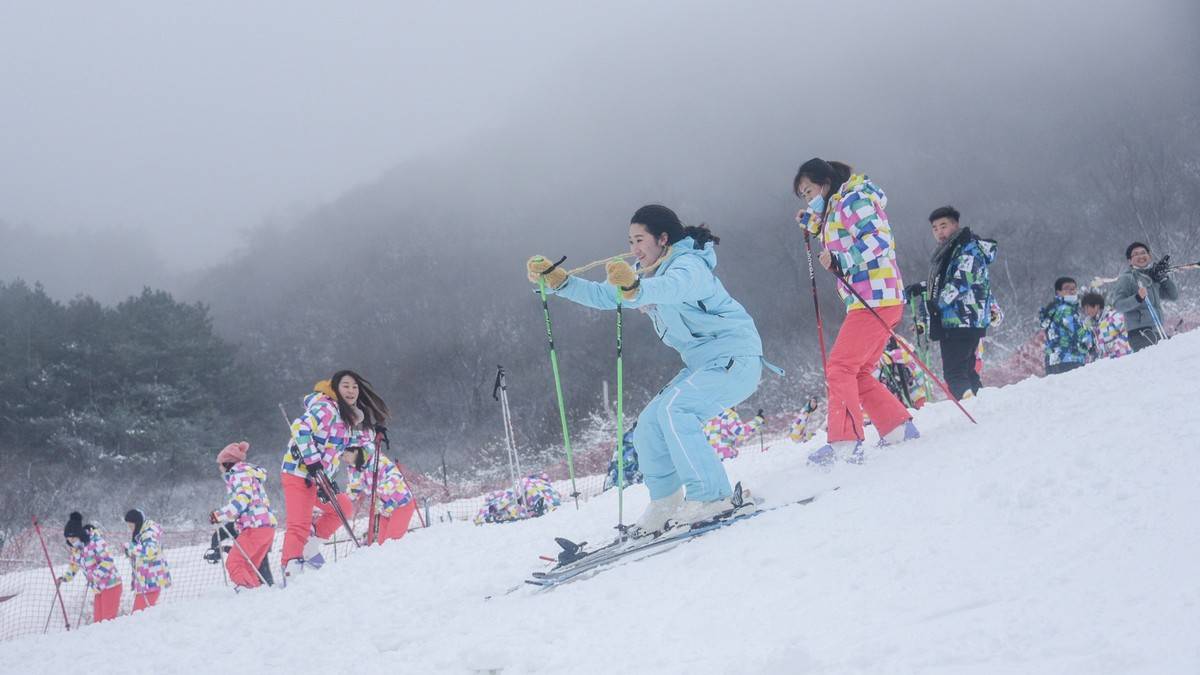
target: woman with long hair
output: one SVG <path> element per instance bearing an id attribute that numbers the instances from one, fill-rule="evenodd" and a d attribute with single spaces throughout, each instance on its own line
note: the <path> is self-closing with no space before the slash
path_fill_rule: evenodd
<path id="1" fill-rule="evenodd" d="M 162 555 L 161 537 L 162 533 L 161 527 L 154 521 L 146 518 L 141 509 L 131 509 L 125 515 L 124 519 L 131 533 L 131 539 L 125 546 L 125 552 L 131 563 L 132 571 L 132 584 L 135 595 L 132 612 L 136 612 L 156 604 L 162 590 L 171 585 L 171 577 L 168 564 Z"/>
<path id="2" fill-rule="evenodd" d="M 703 430 L 705 421 L 750 397 L 757 390 L 764 362 L 762 344 L 752 317 L 726 290 L 715 274 L 717 238 L 705 226 L 685 227 L 670 208 L 652 204 L 636 210 L 628 228 L 630 252 L 636 257 L 636 267 L 620 259 L 607 264 L 607 284 L 571 276 L 537 255 L 526 264 L 531 282 L 543 275 L 553 294 L 595 309 L 616 309 L 618 293 L 624 306 L 639 309 L 650 317 L 660 339 L 680 354 L 685 366 L 640 413 L 633 439 L 651 502 L 634 527 L 634 535 L 662 532 L 668 522 L 695 523 L 715 518 L 732 508 L 730 482 L 717 455 L 708 443 Z"/>
<path id="3" fill-rule="evenodd" d="M 304 567 L 319 568 L 324 562 L 322 546 L 341 524 L 333 503 L 334 499 L 348 517 L 353 505 L 345 494 L 326 495 L 326 501 L 318 500 L 318 488 L 314 478 L 320 471 L 331 477 L 336 470 L 342 450 L 354 446 L 375 452 L 375 429 L 385 421 L 389 413 L 387 405 L 365 378 L 351 370 L 339 370 L 328 380 L 318 382 L 313 392 L 304 398 L 305 412 L 292 422 L 290 444 L 283 457 L 281 481 L 285 499 L 286 529 L 281 558 L 285 581 L 290 574 L 299 573 Z M 319 508 L 323 514 L 313 521 L 313 507 Z"/>
<path id="4" fill-rule="evenodd" d="M 887 201 L 885 193 L 865 175 L 853 173 L 850 165 L 814 158 L 802 163 L 793 181 L 793 192 L 808 204 L 797 216 L 809 235 L 820 237 L 824 249 L 819 256 L 820 264 L 853 288 L 866 304 L 839 283 L 838 290 L 848 312 L 826 362 L 828 400 L 827 444 L 808 456 L 811 462 L 826 466 L 838 458 L 857 463 L 862 461 L 863 419 L 864 410 L 880 434 L 881 444 L 893 444 L 919 436 L 904 405 L 872 375 L 890 336 L 889 330 L 899 324 L 904 312 L 903 285 L 896 257 L 892 232 L 885 209 Z"/>

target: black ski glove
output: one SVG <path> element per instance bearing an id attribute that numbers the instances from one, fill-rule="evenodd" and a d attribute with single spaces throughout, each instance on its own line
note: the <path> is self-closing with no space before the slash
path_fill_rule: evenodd
<path id="1" fill-rule="evenodd" d="M 1166 280 L 1169 266 L 1170 254 L 1164 256 L 1147 270 L 1147 273 L 1156 284 Z"/>
<path id="2" fill-rule="evenodd" d="M 759 419 L 765 422 L 764 409 L 758 409 L 756 416 Z"/>

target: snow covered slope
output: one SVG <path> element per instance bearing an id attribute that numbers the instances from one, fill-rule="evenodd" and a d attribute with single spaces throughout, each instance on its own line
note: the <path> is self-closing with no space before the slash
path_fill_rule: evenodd
<path id="1" fill-rule="evenodd" d="M 637 563 L 544 593 L 530 587 L 494 598 L 539 567 L 538 555 L 554 553 L 553 535 L 603 541 L 616 517 L 615 494 L 523 523 L 503 526 L 439 525 L 382 548 L 365 550 L 281 590 L 222 593 L 51 638 L 34 637 L 0 645 L 0 670 L 7 672 L 171 672 L 334 673 L 614 673 L 1200 673 L 1200 433 L 1200 335 L 1199 331 L 1124 360 L 1099 363 L 1069 374 L 985 391 L 970 406 L 981 423 L 973 428 L 951 404 L 936 404 L 917 415 L 924 438 L 889 450 L 874 450 L 865 466 L 838 466 L 828 474 L 803 466 L 807 448 L 776 441 L 765 454 L 752 446 L 728 467 L 732 475 L 775 502 L 841 486 L 808 506 L 780 509 Z M 638 486 L 627 494 L 627 512 L 636 516 L 647 496 Z"/>

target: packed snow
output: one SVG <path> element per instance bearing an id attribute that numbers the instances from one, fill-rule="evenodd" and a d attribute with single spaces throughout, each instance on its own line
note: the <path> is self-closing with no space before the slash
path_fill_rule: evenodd
<path id="1" fill-rule="evenodd" d="M 678 546 L 670 551 L 544 592 L 520 582 L 556 551 L 554 535 L 599 542 L 612 537 L 618 498 L 612 491 L 577 508 L 570 504 L 542 518 L 508 525 L 440 524 L 379 548 L 364 549 L 280 589 L 218 592 L 65 634 L 0 643 L 0 671 L 120 673 L 156 671 L 431 673 L 955 673 L 1200 673 L 1200 529 L 1193 520 L 1200 511 L 1200 447 L 1195 428 L 1200 390 L 1200 331 L 1126 358 L 1097 363 L 1072 373 L 984 391 L 966 404 L 980 422 L 975 427 L 949 402 L 928 406 L 915 416 L 924 437 L 893 448 L 872 450 L 863 466 L 839 465 L 827 473 L 805 465 L 804 456 L 820 443 L 772 442 L 765 453 L 752 443 L 726 467 L 767 504 L 818 494 L 811 505 L 785 507 Z M 638 485 L 625 493 L 626 521 L 636 516 L 648 498 Z"/>

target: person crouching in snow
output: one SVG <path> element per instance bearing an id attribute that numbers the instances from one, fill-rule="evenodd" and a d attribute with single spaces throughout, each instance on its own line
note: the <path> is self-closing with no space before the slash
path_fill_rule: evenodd
<path id="1" fill-rule="evenodd" d="M 887 202 L 885 193 L 865 175 L 855 175 L 847 164 L 814 158 L 802 163 L 793 181 L 793 193 L 808 204 L 796 217 L 808 235 L 819 236 L 825 248 L 819 255 L 820 265 L 845 281 L 867 303 L 867 307 L 840 284 L 836 287 L 848 310 L 829 355 L 826 370 L 828 411 L 827 444 L 809 455 L 810 463 L 827 466 L 839 458 L 855 463 L 863 461 L 864 411 L 879 431 L 881 445 L 893 444 L 920 437 L 905 406 L 872 375 L 893 329 L 902 321 L 904 309 L 903 284 L 896 256 L 892 230 L 885 209 Z"/>
<path id="2" fill-rule="evenodd" d="M 288 575 L 302 572 L 304 565 L 315 569 L 323 564 L 322 546 L 342 524 L 334 506 L 334 500 L 348 518 L 352 511 L 351 501 L 346 494 L 330 495 L 330 502 L 319 502 L 315 477 L 322 472 L 329 478 L 336 471 L 342 451 L 349 447 L 361 447 L 372 453 L 375 449 L 375 427 L 384 423 L 388 414 L 388 407 L 374 391 L 369 382 L 353 371 L 341 370 L 329 380 L 318 382 L 313 392 L 304 398 L 305 412 L 292 422 L 290 445 L 283 458 L 281 471 L 287 522 L 281 557 L 285 582 Z M 312 516 L 314 506 L 324 513 L 314 524 Z"/>
<path id="3" fill-rule="evenodd" d="M 82 515 L 78 512 L 72 512 L 64 528 L 64 533 L 70 552 L 70 559 L 67 570 L 56 580 L 58 584 L 69 583 L 81 569 L 89 586 L 95 593 L 93 603 L 93 622 L 99 622 L 114 619 L 118 614 L 122 589 L 122 584 L 107 543 L 98 527 L 94 525 L 84 525 Z"/>
<path id="4" fill-rule="evenodd" d="M 1093 350 L 1097 359 L 1118 358 L 1131 354 L 1132 350 L 1129 340 L 1124 316 L 1111 307 L 1105 308 L 1105 297 L 1097 291 L 1089 291 L 1082 296 L 1081 301 L 1085 326 L 1093 333 Z"/>
<path id="5" fill-rule="evenodd" d="M 707 521 L 733 509 L 731 484 L 719 458 L 704 438 L 703 423 L 726 408 L 737 405 L 756 392 L 764 365 L 762 343 L 752 317 L 726 290 L 715 274 L 717 238 L 705 227 L 684 227 L 675 213 L 663 205 L 646 205 L 635 212 L 628 228 L 630 251 L 637 259 L 637 268 L 618 258 L 606 264 L 607 284 L 572 276 L 540 255 L 527 261 L 527 277 L 535 283 L 543 276 L 550 293 L 594 309 L 616 309 L 619 295 L 624 306 L 648 313 L 659 339 L 679 353 L 685 366 L 640 413 L 633 441 L 652 501 L 631 530 L 635 537 L 664 530 L 669 520 L 685 524 Z"/>
<path id="6" fill-rule="evenodd" d="M 401 472 L 394 462 L 381 453 L 378 457 L 378 466 L 376 470 L 374 457 L 361 447 L 354 446 L 346 449 L 341 456 L 341 460 L 347 467 L 348 478 L 347 491 L 366 513 L 370 513 L 370 502 L 376 471 L 379 477 L 378 486 L 374 493 L 376 504 L 374 513 L 377 520 L 376 529 L 367 532 L 376 532 L 375 542 L 381 545 L 384 541 L 401 539 L 406 533 L 416 506 L 416 500 L 409 489 Z"/>
<path id="7" fill-rule="evenodd" d="M 171 577 L 168 565 L 161 552 L 161 527 L 154 521 L 146 519 L 142 511 L 138 509 L 132 509 L 127 512 L 124 519 L 130 528 L 131 540 L 125 546 L 126 556 L 131 560 L 132 574 L 132 585 L 135 595 L 132 611 L 136 612 L 156 604 L 161 591 L 171 585 Z"/>
<path id="8" fill-rule="evenodd" d="M 732 408 L 728 408 L 705 424 L 704 431 L 709 443 L 723 460 L 738 457 L 739 451 L 738 446 L 757 431 L 764 422 L 763 411 L 759 410 L 754 419 L 749 422 L 742 422 L 738 413 Z"/>
<path id="9" fill-rule="evenodd" d="M 246 461 L 249 442 L 231 443 L 219 452 L 217 459 L 227 488 L 228 504 L 210 514 L 210 523 L 219 524 L 233 523 L 238 533 L 226 559 L 226 569 L 236 588 L 256 588 L 263 582 L 256 570 L 265 558 L 273 542 L 277 524 L 265 487 L 266 473 L 264 469 Z"/>

